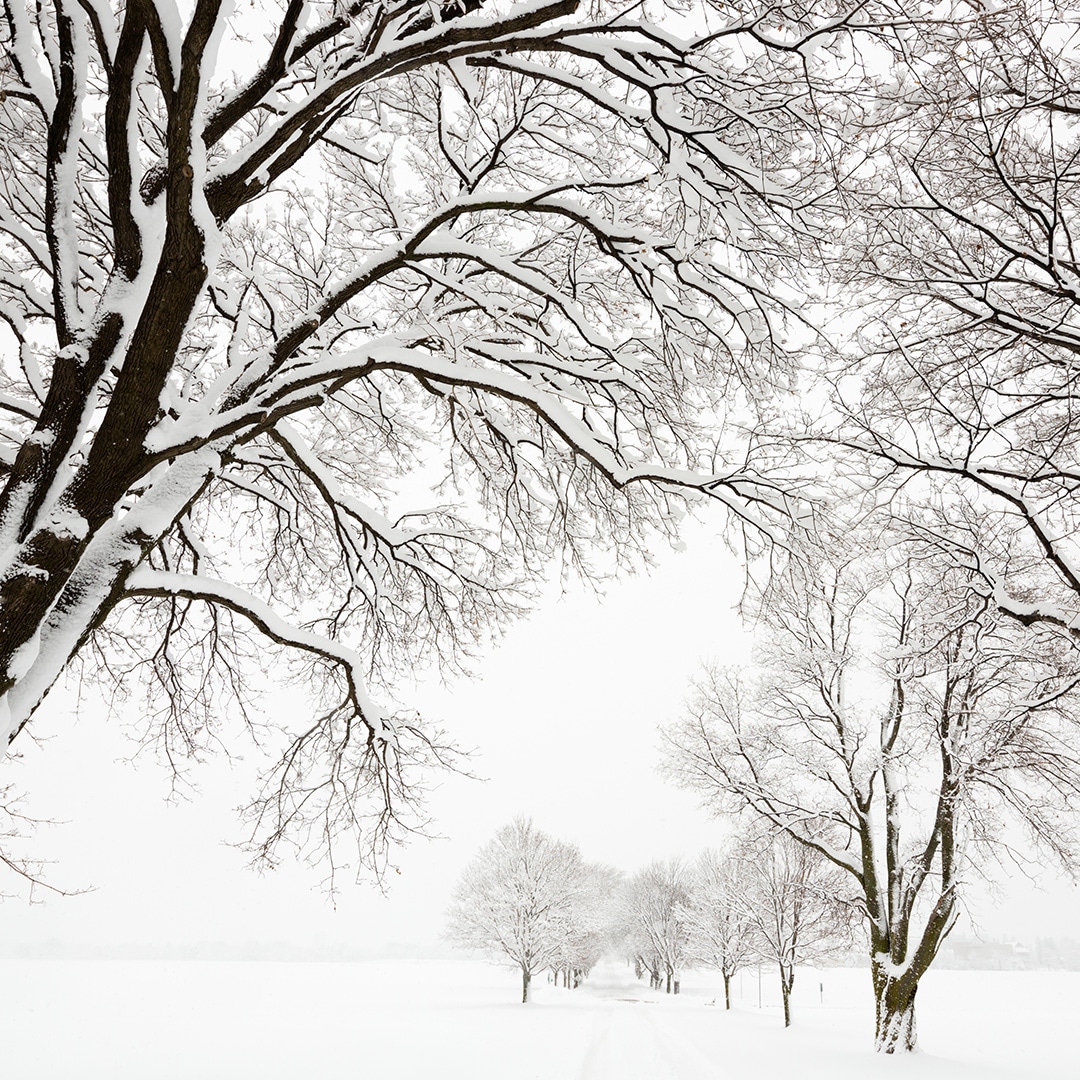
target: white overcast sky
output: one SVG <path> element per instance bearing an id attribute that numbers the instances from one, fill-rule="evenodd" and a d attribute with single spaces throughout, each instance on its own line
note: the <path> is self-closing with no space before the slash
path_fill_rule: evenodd
<path id="1" fill-rule="evenodd" d="M 666 784 L 657 774 L 658 727 L 676 715 L 702 660 L 715 656 L 726 663 L 749 655 L 749 640 L 732 611 L 742 583 L 739 563 L 704 524 L 688 529 L 686 553 L 663 552 L 654 572 L 611 584 L 601 599 L 583 587 L 549 603 L 514 629 L 478 666 L 478 677 L 443 688 L 433 681 L 420 687 L 414 699 L 422 713 L 442 719 L 461 747 L 477 747 L 471 766 L 485 781 L 442 776 L 429 802 L 444 840 L 416 841 L 396 854 L 385 895 L 369 883 L 353 886 L 348 874 L 335 908 L 319 890 L 319 872 L 289 864 L 263 876 L 246 869 L 244 855 L 226 842 L 242 836 L 233 808 L 250 793 L 240 782 L 244 768 L 218 761 L 193 773 L 200 788 L 186 801 L 168 802 L 168 777 L 153 761 L 126 763 L 133 749 L 87 696 L 78 708 L 74 692 L 56 692 L 35 724 L 48 741 L 24 747 L 24 761 L 3 766 L 8 776 L 31 794 L 28 810 L 66 823 L 39 830 L 32 847 L 54 861 L 48 876 L 61 886 L 93 886 L 92 893 L 34 904 L 8 899 L 0 919 L 0 947 L 145 944 L 261 943 L 372 948 L 394 943 L 423 953 L 437 943 L 450 890 L 472 853 L 516 813 L 530 814 L 541 828 L 579 845 L 587 857 L 630 871 L 655 858 L 692 855 L 719 838 L 718 825 L 697 807 L 695 798 Z M 975 901 L 984 932 L 1025 938 L 1075 934 L 1076 889 L 1059 881 L 1042 891 L 1012 880 L 997 901 L 984 896 Z"/>

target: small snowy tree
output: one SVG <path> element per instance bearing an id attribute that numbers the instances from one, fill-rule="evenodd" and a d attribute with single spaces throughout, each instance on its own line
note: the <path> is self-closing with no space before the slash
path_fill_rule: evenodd
<path id="1" fill-rule="evenodd" d="M 536 828 L 529 819 L 518 818 L 497 832 L 468 865 L 455 891 L 447 916 L 447 936 L 461 947 L 477 950 L 514 965 L 522 974 L 522 1002 L 528 1002 L 532 977 L 544 969 L 555 968 L 564 957 L 569 944 L 579 940 L 588 927 L 587 914 L 590 909 L 590 887 L 595 880 L 576 847 L 556 840 Z"/>
<path id="2" fill-rule="evenodd" d="M 663 862 L 654 862 L 630 879 L 623 893 L 624 919 L 631 948 L 640 965 L 650 971 L 652 987 L 659 988 L 662 984 L 668 993 L 679 993 L 682 971 L 688 960 L 688 943 L 685 913 L 689 900 L 690 876 L 678 858 Z"/>
<path id="3" fill-rule="evenodd" d="M 687 938 L 687 951 L 692 963 L 712 968 L 720 972 L 724 980 L 725 1008 L 731 1009 L 730 983 L 733 976 L 756 954 L 752 924 L 745 899 L 748 888 L 748 870 L 745 860 L 737 857 L 733 847 L 721 851 L 709 850 L 702 853 L 694 867 L 692 883 L 683 915 Z"/>
<path id="4" fill-rule="evenodd" d="M 616 920 L 616 905 L 621 883 L 621 874 L 610 867 L 589 863 L 583 869 L 584 885 L 575 895 L 567 934 L 552 965 L 556 979 L 562 974 L 564 986 L 577 988 L 596 963 L 612 946 L 617 939 Z"/>
<path id="5" fill-rule="evenodd" d="M 843 872 L 837 896 L 857 903 L 866 921 L 876 1008 L 876 1046 L 886 1052 L 915 1048 L 915 1000 L 919 983 L 956 920 L 965 872 L 1013 855 L 1007 841 L 1019 823 L 1033 844 L 1068 862 L 1074 839 L 1068 805 L 1080 795 L 1080 762 L 1073 702 L 1078 679 L 1075 653 L 1064 638 L 1048 633 L 1036 639 L 997 612 L 967 572 L 916 540 L 888 545 L 887 538 L 851 530 L 845 540 L 805 552 L 758 600 L 759 625 L 773 632 L 756 677 L 714 669 L 701 684 L 685 720 L 667 732 L 669 767 L 677 781 L 700 792 L 712 809 L 748 811 Z"/>
<path id="6" fill-rule="evenodd" d="M 783 832 L 747 842 L 738 856 L 744 868 L 739 877 L 745 886 L 740 894 L 740 903 L 751 932 L 754 948 L 763 961 L 776 965 L 780 980 L 785 1028 L 791 1025 L 791 995 L 794 986 L 796 967 L 833 954 L 846 943 L 852 916 L 852 910 L 837 899 L 844 884 L 838 869 L 819 853 Z"/>
<path id="7" fill-rule="evenodd" d="M 314 855 L 360 836 L 358 857 L 377 863 L 417 788 L 409 765 L 446 756 L 393 695 L 401 675 L 428 661 L 455 669 L 481 638 L 527 608 L 540 567 L 553 558 L 587 572 L 648 554 L 651 534 L 672 532 L 685 497 L 710 497 L 752 522 L 787 504 L 769 470 L 769 445 L 727 420 L 752 418 L 752 400 L 786 374 L 780 344 L 792 254 L 823 184 L 800 147 L 807 114 L 800 43 L 836 35 L 848 22 L 844 5 L 790 19 L 764 7 L 759 18 L 710 3 L 673 29 L 653 24 L 640 4 L 570 0 L 433 5 L 425 0 L 285 0 L 235 7 L 213 0 L 178 6 L 169 0 L 3 0 L 0 88 L 0 742 L 10 744 L 75 657 L 107 680 L 148 680 L 147 739 L 174 765 L 222 741 L 223 700 L 244 699 L 267 643 L 311 686 L 312 713 L 269 734 L 273 757 L 249 810 L 254 855 L 272 861 L 283 840 Z M 723 430 L 702 438 L 703 418 Z"/>

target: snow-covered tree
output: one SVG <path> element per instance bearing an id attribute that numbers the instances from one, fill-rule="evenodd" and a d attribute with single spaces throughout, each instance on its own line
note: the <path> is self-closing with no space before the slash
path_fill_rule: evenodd
<path id="1" fill-rule="evenodd" d="M 519 818 L 500 829 L 470 862 L 456 888 L 447 915 L 447 936 L 460 947 L 482 951 L 499 961 L 511 963 L 522 973 L 522 1002 L 528 1002 L 532 977 L 540 971 L 557 967 L 569 950 L 588 931 L 592 886 L 598 881 L 575 846 L 556 840 L 535 827 L 529 819 Z"/>
<path id="2" fill-rule="evenodd" d="M 617 938 L 617 900 L 621 883 L 621 874 L 610 867 L 587 862 L 583 870 L 584 878 L 583 885 L 573 899 L 568 932 L 560 947 L 552 965 L 557 983 L 560 973 L 565 987 L 577 988 L 593 967 L 615 943 Z"/>
<path id="3" fill-rule="evenodd" d="M 631 878 L 623 891 L 623 921 L 628 944 L 639 965 L 649 971 L 651 985 L 656 988 L 664 987 L 667 993 L 679 993 L 682 972 L 689 959 L 685 912 L 689 901 L 690 874 L 679 859 L 653 862 Z"/>
<path id="4" fill-rule="evenodd" d="M 776 965 L 781 987 L 785 1028 L 791 1024 L 791 998 L 797 966 L 829 956 L 845 944 L 852 911 L 836 897 L 842 885 L 837 868 L 813 848 L 796 840 L 791 834 L 781 832 L 748 841 L 738 856 L 744 867 L 741 878 L 747 887 L 741 893 L 741 904 L 751 930 L 755 950 L 762 960 Z"/>
<path id="5" fill-rule="evenodd" d="M 236 8 L 216 0 L 4 1 L 0 96 L 0 740 L 15 739 L 73 658 L 109 679 L 150 681 L 147 736 L 173 763 L 222 741 L 221 716 L 268 645 L 313 687 L 311 715 L 279 719 L 264 784 L 249 807 L 252 851 L 270 861 L 283 839 L 314 852 L 361 834 L 361 859 L 377 859 L 415 789 L 409 764 L 445 757 L 440 742 L 393 698 L 401 672 L 428 661 L 455 668 L 479 639 L 525 609 L 546 561 L 598 572 L 595 544 L 613 564 L 647 555 L 653 532 L 671 532 L 687 497 L 711 498 L 751 522 L 787 505 L 768 468 L 769 446 L 739 426 L 764 388 L 785 377 L 780 346 L 793 240 L 803 234 L 821 181 L 800 147 L 807 114 L 800 40 L 818 41 L 863 18 L 863 3 L 751 14 L 712 4 L 658 26 L 664 5 L 570 0 L 433 5 L 425 0 L 285 0 Z M 703 438 L 701 417 L 720 430 Z"/>
<path id="6" fill-rule="evenodd" d="M 756 955 L 752 923 L 747 909 L 746 896 L 749 886 L 748 872 L 745 860 L 737 857 L 733 847 L 727 847 L 720 851 L 708 850 L 702 853 L 694 866 L 692 883 L 683 913 L 687 939 L 687 951 L 692 963 L 717 970 L 724 977 L 725 1009 L 731 1008 L 730 985 L 731 978 Z"/>
<path id="7" fill-rule="evenodd" d="M 1080 767 L 1075 716 L 1076 654 L 1063 636 L 1046 633 L 1037 639 L 996 611 L 968 572 L 918 540 L 883 546 L 884 538 L 854 531 L 791 562 L 786 575 L 773 581 L 756 606 L 759 625 L 773 632 L 756 674 L 715 669 L 703 680 L 685 719 L 667 732 L 669 766 L 676 780 L 701 793 L 711 809 L 747 811 L 837 867 L 844 882 L 836 895 L 859 906 L 867 928 L 877 1013 L 876 1045 L 885 1052 L 915 1047 L 915 999 L 920 981 L 957 918 L 963 882 L 968 873 L 994 859 L 1010 859 L 1018 823 L 1032 842 L 1067 860 L 1073 843 L 1068 805 L 1080 795 Z"/>

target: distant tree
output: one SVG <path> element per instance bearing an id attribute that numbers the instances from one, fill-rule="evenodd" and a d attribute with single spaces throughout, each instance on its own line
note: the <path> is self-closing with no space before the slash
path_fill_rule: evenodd
<path id="1" fill-rule="evenodd" d="M 586 863 L 583 870 L 584 886 L 573 898 L 568 933 L 559 949 L 553 965 L 556 981 L 561 973 L 565 987 L 577 988 L 600 958 L 617 943 L 616 907 L 622 875 L 611 867 Z"/>
<path id="2" fill-rule="evenodd" d="M 992 860 L 1012 857 L 1008 838 L 1024 827 L 1031 843 L 1068 863 L 1074 840 L 1069 805 L 1080 796 L 1080 760 L 1074 691 L 1079 677 L 1076 653 L 1065 636 L 1048 631 L 1037 638 L 996 611 L 971 574 L 916 539 L 853 530 L 806 550 L 757 597 L 757 625 L 771 631 L 755 673 L 715 669 L 702 681 L 685 719 L 666 732 L 668 767 L 677 781 L 701 793 L 711 809 L 748 812 L 842 871 L 836 895 L 856 903 L 865 918 L 876 1007 L 876 1045 L 881 1051 L 912 1050 L 916 1045 L 915 1000 L 918 984 L 956 921 L 965 875 Z"/>
<path id="3" fill-rule="evenodd" d="M 853 915 L 852 909 L 836 898 L 844 885 L 837 868 L 813 849 L 781 832 L 746 842 L 738 858 L 744 867 L 738 878 L 746 885 L 739 898 L 752 935 L 753 947 L 764 962 L 776 964 L 780 980 L 785 1028 L 791 1024 L 791 998 L 797 966 L 832 955 L 847 943 Z"/>
<path id="4" fill-rule="evenodd" d="M 725 1009 L 731 1008 L 730 985 L 732 977 L 756 954 L 752 922 L 747 906 L 748 868 L 745 860 L 738 857 L 734 848 L 730 847 L 720 851 L 709 850 L 702 853 L 693 869 L 692 883 L 683 913 L 687 939 L 687 952 L 692 962 L 720 971 L 724 981 Z"/>
<path id="5" fill-rule="evenodd" d="M 556 967 L 566 957 L 569 943 L 580 940 L 589 927 L 590 891 L 596 880 L 575 846 L 555 840 L 535 827 L 529 819 L 519 818 L 500 829 L 470 862 L 456 888 L 447 915 L 447 936 L 458 946 L 483 952 L 513 965 L 521 972 L 523 1003 L 529 1000 L 531 980 L 536 973 Z"/>
<path id="6" fill-rule="evenodd" d="M 679 994 L 682 971 L 688 960 L 688 943 L 685 913 L 689 900 L 690 876 L 679 859 L 671 859 L 665 862 L 654 862 L 631 878 L 623 891 L 624 919 L 632 952 L 650 973 L 653 988 L 663 985 L 667 993 Z"/>
<path id="7" fill-rule="evenodd" d="M 1046 938 L 1040 937 L 1035 939 L 1034 956 L 1036 966 L 1043 969 L 1060 969 L 1080 972 L 1080 940 L 1073 938 Z"/>

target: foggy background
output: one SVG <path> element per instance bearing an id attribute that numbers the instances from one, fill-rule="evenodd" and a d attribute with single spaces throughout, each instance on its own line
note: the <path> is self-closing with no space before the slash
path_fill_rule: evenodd
<path id="1" fill-rule="evenodd" d="M 469 765 L 479 779 L 432 773 L 429 806 L 437 839 L 418 838 L 393 852 L 383 892 L 366 872 L 342 871 L 335 904 L 321 885 L 326 871 L 286 861 L 274 872 L 254 873 L 236 844 L 244 833 L 234 809 L 252 794 L 251 771 L 257 756 L 235 726 L 232 763 L 220 755 L 189 773 L 196 787 L 170 799 L 169 772 L 149 754 L 129 762 L 137 747 L 105 715 L 94 687 L 79 696 L 72 677 L 48 699 L 19 760 L 5 764 L 5 777 L 27 792 L 26 812 L 61 823 L 39 829 L 20 849 L 51 863 L 45 875 L 58 888 L 94 890 L 71 898 L 42 893 L 5 900 L 0 925 L 0 956 L 154 955 L 303 957 L 432 956 L 450 952 L 440 939 L 444 909 L 463 866 L 496 829 L 518 814 L 531 815 L 542 830 L 580 846 L 586 858 L 631 872 L 652 860 L 679 854 L 689 859 L 719 840 L 723 828 L 698 807 L 696 798 L 658 776 L 658 728 L 676 717 L 703 660 L 749 657 L 752 640 L 733 611 L 743 585 L 741 564 L 706 524 L 685 529 L 686 552 L 658 551 L 654 571 L 609 584 L 603 597 L 572 580 L 564 596 L 554 584 L 541 608 L 476 663 L 476 677 L 441 686 L 435 677 L 400 687 L 399 699 L 442 725 L 462 749 L 476 748 Z M 1000 882 L 997 892 L 976 886 L 969 899 L 981 935 L 1031 944 L 1037 937 L 1075 937 L 1076 886 L 1042 870 L 1030 882 L 1018 870 Z M 260 701 L 261 708 L 304 709 L 300 693 L 272 691 Z M 6 873 L 0 888 L 12 893 L 20 882 Z M 962 920 L 953 939 L 973 932 Z"/>

